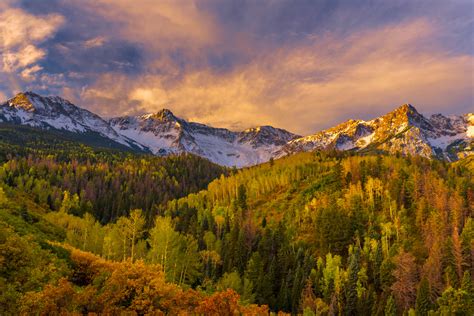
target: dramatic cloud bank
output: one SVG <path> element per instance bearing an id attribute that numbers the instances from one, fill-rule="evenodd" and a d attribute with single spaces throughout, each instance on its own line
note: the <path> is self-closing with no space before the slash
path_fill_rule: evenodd
<path id="1" fill-rule="evenodd" d="M 166 106 L 182 117 L 218 126 L 239 129 L 257 125 L 270 124 L 303 134 L 311 133 L 349 118 L 369 118 L 383 113 L 402 103 L 410 102 L 426 113 L 463 113 L 472 110 L 474 96 L 473 3 L 469 1 L 284 1 L 203 0 L 199 1 L 52 0 L 36 1 L 7 1 L 0 8 L 0 51 L 1 57 L 0 96 L 9 96 L 18 91 L 28 89 L 42 93 L 63 95 L 80 105 L 105 116 L 154 112 Z"/>

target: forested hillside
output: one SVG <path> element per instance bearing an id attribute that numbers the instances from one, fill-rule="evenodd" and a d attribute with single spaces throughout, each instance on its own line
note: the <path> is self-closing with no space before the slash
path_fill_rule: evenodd
<path id="1" fill-rule="evenodd" d="M 203 284 L 229 282 L 242 294 L 250 292 L 252 301 L 269 305 L 272 310 L 282 310 L 294 313 L 305 311 L 309 314 L 401 314 L 412 309 L 422 316 L 430 310 L 446 313 L 473 314 L 473 294 L 472 290 L 474 222 L 472 218 L 474 203 L 473 158 L 452 165 L 420 158 L 405 158 L 385 156 L 349 157 L 314 153 L 293 156 L 243 171 L 231 177 L 213 181 L 207 190 L 169 203 L 164 215 L 171 217 L 177 232 L 195 235 L 206 253 Z"/>
<path id="2" fill-rule="evenodd" d="M 163 158 L 153 157 L 137 157 L 129 156 L 119 157 L 95 158 L 95 162 L 78 160 L 64 161 L 59 161 L 48 156 L 44 157 L 29 156 L 11 159 L 0 168 L 0 180 L 11 186 L 30 194 L 34 201 L 52 210 L 56 211 L 68 204 L 69 213 L 79 216 L 89 213 L 103 223 L 115 220 L 120 216 L 128 214 L 130 209 L 137 208 L 143 209 L 144 213 L 150 216 L 159 204 L 166 202 L 175 197 L 180 197 L 204 188 L 211 181 L 226 170 L 199 157 L 188 155 Z"/>
<path id="3" fill-rule="evenodd" d="M 2 164 L 0 171 L 0 181 L 29 194 L 34 201 L 42 206 L 55 211 L 60 210 L 61 204 L 70 203 L 70 213 L 79 216 L 89 213 L 101 222 L 106 223 L 128 213 L 132 208 L 141 208 L 149 217 L 157 206 L 168 201 L 206 188 L 207 184 L 222 174 L 227 174 L 229 170 L 196 156 L 187 154 L 167 157 L 161 157 L 121 150 L 113 147 L 104 147 L 103 143 L 90 144 L 49 131 L 46 132 L 27 127 L 15 128 L 3 124 L 0 128 L 0 160 Z"/>
<path id="4" fill-rule="evenodd" d="M 6 289 L 1 299 L 3 311 L 11 311 L 14 303 L 22 302 L 16 311 L 39 311 L 114 312 L 125 310 L 215 314 L 219 312 L 266 313 L 266 308 L 250 304 L 266 305 L 273 311 L 322 315 L 334 314 L 389 315 L 412 313 L 426 316 L 430 310 L 441 315 L 452 314 L 469 315 L 474 312 L 472 279 L 474 263 L 474 201 L 473 160 L 469 158 L 452 164 L 417 157 L 363 156 L 335 153 L 317 152 L 299 154 L 254 167 L 233 172 L 210 183 L 207 190 L 196 192 L 218 174 L 229 172 L 191 156 L 134 159 L 127 157 L 97 160 L 94 164 L 82 159 L 63 160 L 52 157 L 17 157 L 4 163 L 0 169 L 3 193 L 1 253 L 2 267 L 0 285 Z M 20 269 L 16 267 L 18 262 L 26 265 Z"/>
<path id="5" fill-rule="evenodd" d="M 23 135 L 25 141 L 22 146 L 14 144 L 15 139 L 4 133 L 0 151 L 4 158 L 0 170 L 0 315 L 10 315 L 99 313 L 112 314 L 130 313 L 207 314 L 211 313 L 226 314 L 229 310 L 247 314 L 267 314 L 267 306 L 240 305 L 238 294 L 231 290 L 209 293 L 199 291 L 167 281 L 161 266 L 129 257 L 113 258 L 109 256 L 97 256 L 90 252 L 101 253 L 105 237 L 95 233 L 105 230 L 97 221 L 107 222 L 130 213 L 130 209 L 140 207 L 143 211 L 142 226 L 145 215 L 155 212 L 156 205 L 204 188 L 211 180 L 229 171 L 191 154 L 162 158 L 89 146 L 70 140 L 56 139 L 58 146 L 51 146 L 49 152 L 44 150 L 51 134 Z M 135 244 L 135 240 L 129 240 L 131 226 L 127 226 L 116 232 L 121 236 L 109 236 L 105 239 L 119 237 L 126 246 Z M 73 241 L 77 234 L 83 234 L 77 244 Z M 121 217 L 116 223 L 124 222 L 125 217 Z M 81 251 L 77 248 L 87 249 L 91 252 Z M 114 245 L 116 240 L 109 240 Z"/>

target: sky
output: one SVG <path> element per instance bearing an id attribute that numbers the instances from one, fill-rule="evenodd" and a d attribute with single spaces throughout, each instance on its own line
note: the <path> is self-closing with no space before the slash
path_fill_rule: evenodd
<path id="1" fill-rule="evenodd" d="M 47 95 L 59 95 L 82 107 L 106 117 L 143 114 L 167 108 L 180 117 L 214 126 L 237 130 L 260 125 L 271 125 L 304 135 L 310 134 L 349 119 L 369 119 L 385 113 L 404 103 L 412 103 L 421 113 L 461 114 L 474 111 L 474 0 L 450 0 L 221 0 L 0 0 L 0 100 L 4 100 L 21 91 L 32 91 Z"/>

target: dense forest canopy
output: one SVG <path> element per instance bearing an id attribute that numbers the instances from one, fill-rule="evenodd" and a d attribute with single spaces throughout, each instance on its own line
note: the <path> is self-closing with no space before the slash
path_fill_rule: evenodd
<path id="1" fill-rule="evenodd" d="M 298 154 L 250 168 L 229 171 L 192 155 L 163 158 L 91 150 L 90 156 L 45 155 L 36 150 L 10 157 L 0 166 L 0 201 L 2 209 L 0 220 L 0 280 L 2 313 L 107 312 L 134 311 L 140 314 L 149 312 L 218 314 L 222 313 L 267 314 L 268 310 L 309 315 L 356 314 L 364 315 L 439 314 L 469 315 L 474 313 L 472 277 L 474 273 L 474 205 L 473 158 L 468 158 L 453 164 L 423 158 L 322 152 Z"/>
<path id="2" fill-rule="evenodd" d="M 0 136 L 0 160 L 4 160 L 0 168 L 0 181 L 27 193 L 37 203 L 49 209 L 58 211 L 65 199 L 71 203 L 69 212 L 80 217 L 88 212 L 102 223 L 116 220 L 120 216 L 128 214 L 131 209 L 140 208 L 151 218 L 155 208 L 168 201 L 203 189 L 214 179 L 222 174 L 228 174 L 229 170 L 196 156 L 186 154 L 167 157 L 161 157 L 106 147 L 102 144 L 89 145 L 53 132 L 43 132 L 26 127 L 12 128 L 2 124 Z"/>

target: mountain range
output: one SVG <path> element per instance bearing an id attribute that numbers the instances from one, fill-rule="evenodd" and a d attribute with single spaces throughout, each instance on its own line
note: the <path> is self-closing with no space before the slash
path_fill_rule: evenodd
<path id="1" fill-rule="evenodd" d="M 220 165 L 242 167 L 258 164 L 296 152 L 333 149 L 365 152 L 378 151 L 415 155 L 452 161 L 474 153 L 474 114 L 470 113 L 460 116 L 446 116 L 435 114 L 428 118 L 422 115 L 411 104 L 404 104 L 387 114 L 368 121 L 358 120 L 350 120 L 328 129 L 306 136 L 302 136 L 271 126 L 261 126 L 236 132 L 223 128 L 215 128 L 200 123 L 190 122 L 175 116 L 169 109 L 164 109 L 159 112 L 137 116 L 125 116 L 113 118 L 107 120 L 58 96 L 42 96 L 29 91 L 18 94 L 0 105 L 0 123 L 16 125 L 25 125 L 44 130 L 51 130 L 86 135 L 117 147 L 125 147 L 134 151 L 162 155 L 190 153 L 206 158 Z"/>

